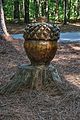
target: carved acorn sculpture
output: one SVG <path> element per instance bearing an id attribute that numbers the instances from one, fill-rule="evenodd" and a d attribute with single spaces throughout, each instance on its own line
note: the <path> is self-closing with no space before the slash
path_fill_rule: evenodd
<path id="1" fill-rule="evenodd" d="M 38 19 L 35 23 L 33 23 L 27 25 L 24 33 L 24 37 L 25 41 L 24 42 L 24 46 L 26 53 L 31 61 L 32 64 L 31 65 L 25 64 L 18 66 L 18 70 L 16 72 L 14 76 L 12 76 L 11 81 L 5 85 L 0 88 L 0 94 L 10 94 L 14 92 L 21 91 L 22 91 L 26 88 L 31 89 L 42 90 L 46 90 L 50 92 L 50 90 L 52 91 L 51 94 L 53 95 L 58 94 L 58 95 L 62 94 L 62 92 L 61 88 L 62 82 L 58 74 L 57 70 L 52 63 L 51 65 L 50 62 L 54 57 L 56 53 L 57 49 L 57 40 L 59 39 L 59 35 L 60 31 L 59 28 L 49 23 L 47 23 L 47 19 L 43 17 L 39 18 Z"/>
<path id="2" fill-rule="evenodd" d="M 41 65 L 42 64 L 49 64 L 50 62 L 54 57 L 56 53 L 57 49 L 57 42 L 59 38 L 60 34 L 60 31 L 58 27 L 53 25 L 49 23 L 47 23 L 47 19 L 43 17 L 39 17 L 41 18 L 38 18 L 37 22 L 33 23 L 27 25 L 24 33 L 24 40 L 25 38 L 24 46 L 26 53 L 28 56 L 30 60 L 33 65 L 37 64 Z"/>

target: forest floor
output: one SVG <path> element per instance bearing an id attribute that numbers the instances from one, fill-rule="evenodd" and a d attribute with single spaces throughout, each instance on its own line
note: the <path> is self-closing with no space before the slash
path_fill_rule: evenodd
<path id="1" fill-rule="evenodd" d="M 76 31 L 80 31 L 80 23 L 79 22 L 77 23 L 69 23 L 66 25 L 61 24 L 57 24 L 60 28 L 61 32 L 67 32 Z M 8 32 L 12 34 L 16 34 L 14 33 L 18 34 L 19 32 L 19 34 L 24 32 L 24 30 L 26 26 L 25 24 L 7 24 Z"/>
<path id="2" fill-rule="evenodd" d="M 57 52 L 52 62 L 54 63 L 57 68 L 61 78 L 64 86 L 63 93 L 62 95 L 55 95 L 55 96 L 49 92 L 50 93 L 48 93 L 44 91 L 29 90 L 21 91 L 20 93 L 16 93 L 11 95 L 5 96 L 0 95 L 0 120 L 79 120 L 80 118 L 80 43 L 76 43 L 66 44 L 59 43 Z M 2 44 L 0 44 L 0 84 L 1 86 L 10 81 L 10 78 L 15 74 L 18 65 L 29 63 L 29 61 L 28 57 L 27 57 L 24 49 L 23 44 L 24 41 L 20 40 L 16 40 L 12 41 L 6 41 Z M 64 27 L 62 25 L 63 29 L 60 31 L 80 31 L 80 26 L 76 25 L 78 26 L 73 25 L 72 29 L 68 25 Z M 10 33 L 18 32 L 18 34 L 20 29 L 22 32 L 22 27 L 19 29 L 20 26 L 16 28 L 14 25 L 11 30 L 10 27 L 12 26 L 8 26 Z M 16 29 L 13 31 L 14 27 Z"/>

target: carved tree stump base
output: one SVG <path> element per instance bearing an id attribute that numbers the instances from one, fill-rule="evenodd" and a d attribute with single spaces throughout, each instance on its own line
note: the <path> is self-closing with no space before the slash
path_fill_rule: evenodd
<path id="1" fill-rule="evenodd" d="M 50 66 L 40 65 L 31 66 L 33 65 L 22 64 L 24 65 L 19 66 L 17 71 L 15 75 L 12 77 L 10 82 L 0 88 L 0 94 L 10 94 L 15 92 L 20 91 L 26 88 L 31 89 L 42 90 L 50 92 L 51 91 L 55 94 L 63 93 L 62 92 L 62 86 L 61 88 L 62 82 L 60 78 L 56 68 L 55 68 L 53 64 L 48 65 Z"/>

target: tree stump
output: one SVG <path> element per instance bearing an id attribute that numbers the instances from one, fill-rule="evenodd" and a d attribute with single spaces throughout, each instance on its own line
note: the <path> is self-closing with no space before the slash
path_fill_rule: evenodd
<path id="1" fill-rule="evenodd" d="M 52 90 L 53 92 L 57 90 L 59 92 L 57 93 L 62 93 L 62 86 L 61 88 L 62 82 L 56 68 L 53 64 L 48 65 L 50 66 L 40 65 L 31 66 L 33 65 L 22 64 L 24 65 L 18 66 L 18 69 L 16 73 L 14 74 L 16 75 L 13 75 L 10 82 L 0 88 L 0 94 L 10 94 L 15 92 L 20 91 L 24 89 L 34 89 L 39 90 L 50 91 Z"/>

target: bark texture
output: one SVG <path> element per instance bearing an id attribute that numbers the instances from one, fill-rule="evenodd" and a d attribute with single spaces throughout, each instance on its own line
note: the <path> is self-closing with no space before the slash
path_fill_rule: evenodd
<path id="1" fill-rule="evenodd" d="M 50 64 L 49 66 L 41 65 L 37 66 L 27 65 L 24 64 L 24 65 L 18 67 L 18 69 L 15 75 L 12 77 L 10 82 L 0 88 L 0 94 L 9 94 L 19 91 L 29 88 L 28 89 L 44 90 L 46 91 L 46 90 L 48 91 L 53 90 L 53 92 L 55 92 L 57 94 L 62 92 L 62 82 L 60 78 L 56 68 L 55 69 L 54 65 Z"/>
<path id="2" fill-rule="evenodd" d="M 8 40 L 8 41 L 13 39 L 10 35 L 7 30 L 5 21 L 4 16 L 4 12 L 2 2 L 2 0 L 0 0 L 0 39 L 3 39 Z"/>
<path id="3" fill-rule="evenodd" d="M 3 33 L 8 36 L 9 36 L 9 32 L 8 34 L 7 30 L 4 17 L 4 13 L 3 9 L 2 0 L 0 0 L 0 29 L 2 32 Z"/>

